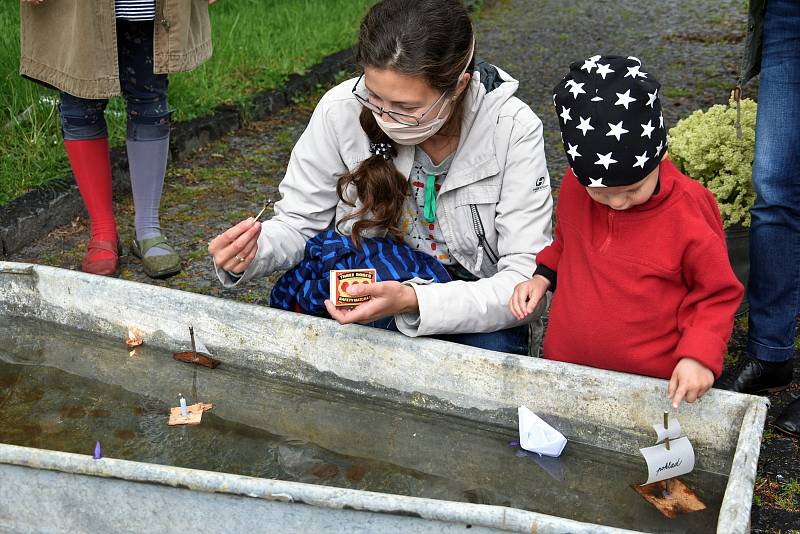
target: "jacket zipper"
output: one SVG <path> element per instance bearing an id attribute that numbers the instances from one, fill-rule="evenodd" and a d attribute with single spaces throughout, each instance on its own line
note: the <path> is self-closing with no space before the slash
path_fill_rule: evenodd
<path id="1" fill-rule="evenodd" d="M 470 206 L 474 229 L 480 246 L 485 250 L 491 262 L 497 264 L 499 260 L 497 253 L 490 246 L 486 238 L 483 224 L 476 205 L 471 203 Z"/>
<path id="2" fill-rule="evenodd" d="M 612 240 L 614 212 L 609 210 L 607 217 L 608 234 L 605 240 L 600 248 L 600 252 L 605 252 Z"/>

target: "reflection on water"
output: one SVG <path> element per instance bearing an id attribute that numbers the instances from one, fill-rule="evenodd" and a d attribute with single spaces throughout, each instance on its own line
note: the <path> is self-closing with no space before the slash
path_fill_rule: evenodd
<path id="1" fill-rule="evenodd" d="M 661 532 L 713 532 L 727 478 L 696 471 L 684 479 L 708 505 L 708 510 L 667 521 L 628 486 L 647 478 L 643 460 L 570 442 L 560 459 L 520 457 L 507 445 L 516 433 L 376 400 L 303 385 L 282 382 L 224 364 L 213 370 L 178 362 L 167 353 L 140 346 L 132 356 L 123 341 L 100 338 L 38 321 L 2 318 L 0 326 L 0 442 L 91 455 L 96 441 L 102 442 L 104 456 L 175 466 L 446 500 L 507 506 L 618 527 Z M 215 409 L 204 414 L 201 426 L 167 427 L 169 407 L 177 405 L 177 394 L 182 393 L 189 402 L 212 402 Z"/>

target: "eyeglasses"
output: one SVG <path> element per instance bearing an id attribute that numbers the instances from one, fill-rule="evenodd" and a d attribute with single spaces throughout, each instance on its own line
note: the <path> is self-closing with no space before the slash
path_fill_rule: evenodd
<path id="1" fill-rule="evenodd" d="M 438 99 L 423 113 L 418 117 L 414 115 L 406 114 L 390 110 L 384 110 L 383 107 L 371 103 L 368 99 L 357 92 L 358 85 L 364 77 L 363 72 L 356 82 L 352 90 L 354 97 L 365 107 L 371 111 L 380 115 L 386 114 L 395 121 L 401 124 L 409 126 L 416 126 L 420 125 L 422 120 L 442 99 L 446 93 L 442 93 Z"/>

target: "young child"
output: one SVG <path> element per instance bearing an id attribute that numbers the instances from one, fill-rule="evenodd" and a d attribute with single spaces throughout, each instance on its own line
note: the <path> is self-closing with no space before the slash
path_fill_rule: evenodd
<path id="1" fill-rule="evenodd" d="M 509 305 L 514 315 L 520 320 L 530 313 L 548 289 L 554 293 L 544 345 L 545 358 L 669 379 L 668 395 L 676 409 L 682 399 L 692 403 L 706 392 L 721 373 L 723 357 L 731 333 L 734 314 L 744 292 L 729 263 L 721 217 L 713 195 L 699 183 L 683 175 L 667 158 L 667 136 L 658 95 L 660 85 L 637 58 L 613 56 L 594 56 L 583 62 L 575 62 L 553 93 L 569 168 L 564 175 L 557 204 L 556 240 L 537 255 L 537 267 L 532 279 L 517 285 Z"/>

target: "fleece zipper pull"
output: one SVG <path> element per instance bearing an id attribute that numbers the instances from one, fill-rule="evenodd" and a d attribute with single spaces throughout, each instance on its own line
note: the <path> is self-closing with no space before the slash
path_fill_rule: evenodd
<path id="1" fill-rule="evenodd" d="M 435 185 L 436 175 L 427 175 L 425 185 L 424 198 L 424 210 L 423 215 L 425 220 L 430 224 L 434 223 L 436 220 L 436 196 Z"/>

